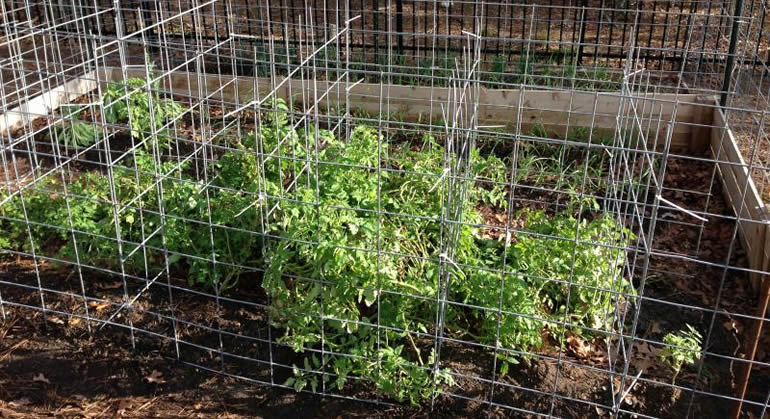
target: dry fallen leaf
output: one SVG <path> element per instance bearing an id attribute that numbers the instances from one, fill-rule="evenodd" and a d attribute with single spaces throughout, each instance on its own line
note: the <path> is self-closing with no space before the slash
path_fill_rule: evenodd
<path id="1" fill-rule="evenodd" d="M 161 384 L 165 383 L 167 381 L 162 377 L 162 373 L 156 370 L 153 370 L 149 375 L 145 377 L 145 379 L 148 383 Z"/>
<path id="2" fill-rule="evenodd" d="M 50 381 L 45 377 L 43 373 L 40 373 L 33 376 L 33 382 L 42 382 L 46 384 L 50 384 Z"/>
<path id="3" fill-rule="evenodd" d="M 100 311 L 110 306 L 110 302 L 99 302 L 93 301 L 89 303 L 89 307 L 93 308 L 97 311 Z"/>
<path id="4" fill-rule="evenodd" d="M 636 345 L 636 350 L 639 355 L 656 357 L 661 353 L 661 349 L 649 343 L 641 342 Z"/>
<path id="5" fill-rule="evenodd" d="M 117 411 L 116 409 L 116 414 L 119 416 L 125 416 L 133 407 L 133 403 L 129 400 L 124 399 L 119 401 Z"/>
<path id="6" fill-rule="evenodd" d="M 659 364 L 658 360 L 661 350 L 661 349 L 648 343 L 638 343 L 635 347 L 635 351 L 633 357 L 632 364 L 636 366 L 640 370 L 649 371 Z"/>
<path id="7" fill-rule="evenodd" d="M 30 404 L 31 402 L 29 398 L 19 398 L 21 399 L 14 400 L 10 402 L 9 401 L 9 406 L 14 407 L 20 407 L 25 406 Z"/>
<path id="8" fill-rule="evenodd" d="M 99 284 L 98 283 L 97 288 L 102 289 L 117 289 L 122 287 L 124 283 L 120 282 L 114 282 L 112 283 L 107 283 Z"/>
<path id="9" fill-rule="evenodd" d="M 585 340 L 575 336 L 569 336 L 567 339 L 568 344 L 574 353 L 579 357 L 584 358 L 590 356 L 592 351 L 592 347 Z"/>
<path id="10" fill-rule="evenodd" d="M 634 406 L 636 404 L 637 400 L 638 399 L 634 396 L 628 393 L 624 399 L 624 401 L 625 403 L 630 406 Z"/>
<path id="11" fill-rule="evenodd" d="M 730 319 L 723 323 L 724 328 L 728 330 L 737 334 L 740 334 L 741 332 L 740 324 L 735 321 L 731 319 Z"/>
<path id="12" fill-rule="evenodd" d="M 65 322 L 61 319 L 55 316 L 49 315 L 47 318 L 50 322 L 61 325 L 65 324 Z"/>

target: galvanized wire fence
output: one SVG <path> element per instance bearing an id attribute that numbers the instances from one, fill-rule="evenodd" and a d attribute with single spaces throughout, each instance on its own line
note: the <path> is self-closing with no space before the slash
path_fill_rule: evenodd
<path id="1" fill-rule="evenodd" d="M 40 310 L 45 317 L 75 319 L 88 333 L 121 335 L 139 351 L 156 350 L 173 360 L 262 384 L 373 403 L 460 412 L 459 404 L 535 416 L 633 415 L 643 417 L 768 415 L 768 359 L 762 327 L 767 318 L 765 181 L 766 44 L 764 2 L 672 2 L 568 1 L 543 4 L 448 1 L 274 1 L 251 4 L 235 0 L 27 2 L 2 1 L 2 81 L 0 247 L 12 267 L 0 277 L 0 309 L 4 318 L 19 310 Z"/>

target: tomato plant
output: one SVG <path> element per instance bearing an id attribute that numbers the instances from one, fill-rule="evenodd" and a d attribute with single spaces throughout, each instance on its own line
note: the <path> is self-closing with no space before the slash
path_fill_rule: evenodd
<path id="1" fill-rule="evenodd" d="M 679 373 L 684 365 L 692 365 L 701 358 L 702 344 L 702 335 L 692 326 L 687 324 L 687 330 L 683 330 L 666 334 L 662 340 L 667 346 L 660 352 L 660 358 L 662 362 L 672 368 L 674 373 L 672 377 L 672 384 L 674 384 Z"/>
<path id="2" fill-rule="evenodd" d="M 104 107 L 104 120 L 109 123 L 128 123 L 131 135 L 136 138 L 152 140 L 144 144 L 146 148 L 150 148 L 153 141 L 158 141 L 160 147 L 168 147 L 169 142 L 170 130 L 162 128 L 169 122 L 180 116 L 184 111 L 184 107 L 170 99 L 161 98 L 157 93 L 160 89 L 159 79 L 149 86 L 146 80 L 138 78 L 130 78 L 124 83 L 110 83 L 103 94 L 102 99 Z"/>
<path id="3" fill-rule="evenodd" d="M 623 272 L 626 246 L 634 235 L 613 217 L 600 214 L 598 204 L 590 198 L 572 199 L 560 213 L 511 208 L 510 184 L 542 183 L 565 157 L 546 155 L 535 147 L 525 149 L 513 174 L 510 160 L 471 152 L 472 179 L 459 179 L 470 191 L 459 210 L 451 260 L 446 253 L 445 209 L 448 192 L 447 167 L 459 159 L 445 149 L 440 139 L 426 133 L 418 143 L 394 141 L 372 127 L 356 126 L 346 142 L 316 125 L 295 128 L 289 107 L 279 99 L 269 104 L 256 131 L 229 141 L 211 166 L 209 182 L 200 182 L 190 160 L 168 159 L 143 147 L 108 172 L 67 173 L 67 183 L 49 176 L 0 208 L 0 228 L 7 232 L 0 240 L 0 246 L 12 249 L 46 251 L 55 248 L 58 256 L 73 261 L 77 250 L 80 263 L 115 268 L 120 264 L 130 272 L 152 274 L 166 264 L 192 284 L 225 291 L 236 286 L 261 286 L 269 297 L 272 325 L 282 331 L 276 341 L 299 354 L 293 376 L 285 383 L 297 389 L 325 387 L 342 391 L 351 377 L 365 378 L 380 392 L 399 401 L 419 404 L 453 383 L 451 369 L 441 366 L 433 350 L 439 285 L 449 283 L 443 332 L 453 337 L 473 340 L 497 349 L 501 374 L 523 358 L 515 353 L 533 353 L 544 345 L 543 332 L 560 335 L 562 322 L 572 333 L 594 335 L 610 332 L 615 322 L 615 306 L 635 291 Z M 105 94 L 105 121 L 129 123 L 130 134 L 140 138 L 163 138 L 162 125 L 185 111 L 178 104 L 156 97 L 142 79 L 131 79 L 124 85 L 109 85 Z M 517 221 L 515 234 L 500 241 L 481 234 L 481 207 L 508 211 Z M 580 190 L 580 175 L 561 176 L 560 190 Z M 261 284 L 241 282 L 245 271 L 265 269 Z M 585 158 L 581 173 L 589 168 L 601 177 L 603 162 Z"/>

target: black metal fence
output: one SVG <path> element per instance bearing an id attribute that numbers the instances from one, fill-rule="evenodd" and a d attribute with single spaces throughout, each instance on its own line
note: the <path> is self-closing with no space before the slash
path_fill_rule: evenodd
<path id="1" fill-rule="evenodd" d="M 765 2 L 736 0 L 641 1 L 625 0 L 543 0 L 532 2 L 451 0 L 349 0 L 346 6 L 338 0 L 280 0 L 253 2 L 246 0 L 209 1 L 184 0 L 180 8 L 200 8 L 203 12 L 198 19 L 176 13 L 180 7 L 177 3 L 151 0 L 131 0 L 125 1 L 97 0 L 93 2 L 75 1 L 53 5 L 42 1 L 29 8 L 20 7 L 24 2 L 6 0 L 6 9 L 16 14 L 19 21 L 27 14 L 47 16 L 48 20 L 72 23 L 74 16 L 87 29 L 100 36 L 117 36 L 119 23 L 124 34 L 150 27 L 149 40 L 160 37 L 184 43 L 186 39 L 223 40 L 232 32 L 244 35 L 238 44 L 266 46 L 270 41 L 292 49 L 311 36 L 318 40 L 327 38 L 334 28 L 352 18 L 347 46 L 353 62 L 380 65 L 385 64 L 416 68 L 438 64 L 425 62 L 431 57 L 460 54 L 466 32 L 483 35 L 482 54 L 489 71 L 503 72 L 524 53 L 546 63 L 575 63 L 582 66 L 622 68 L 632 46 L 637 61 L 642 60 L 646 69 L 673 72 L 681 70 L 683 59 L 692 64 L 687 70 L 695 74 L 707 72 L 722 83 L 722 90 L 727 92 L 736 56 L 742 54 L 742 63 L 763 69 L 770 60 L 768 11 Z M 253 72 L 245 59 L 237 68 L 218 71 Z M 84 33 L 72 27 L 72 33 Z"/>

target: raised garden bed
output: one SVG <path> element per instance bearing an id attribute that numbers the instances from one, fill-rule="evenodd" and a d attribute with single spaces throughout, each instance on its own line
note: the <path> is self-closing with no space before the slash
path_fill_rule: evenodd
<path id="1" fill-rule="evenodd" d="M 134 330 L 153 315 L 171 309 L 169 300 L 147 310 L 132 306 L 147 294 L 185 292 L 189 289 L 216 297 L 217 304 L 246 305 L 263 314 L 249 338 L 221 324 L 182 342 L 191 352 L 210 349 L 208 336 L 219 334 L 240 351 L 239 339 L 262 347 L 242 354 L 222 351 L 219 356 L 246 357 L 264 364 L 254 380 L 341 394 L 372 391 L 391 401 L 426 403 L 438 389 L 451 394 L 458 379 L 468 379 L 451 368 L 454 352 L 449 349 L 442 363 L 435 362 L 442 339 L 486 353 L 489 364 L 478 378 L 512 389 L 517 385 L 505 378 L 513 364 L 562 355 L 562 345 L 573 351 L 578 366 L 585 355 L 601 353 L 601 344 L 625 317 L 624 303 L 635 296 L 632 280 L 623 270 L 625 251 L 635 237 L 621 222 L 600 212 L 612 174 L 603 147 L 612 148 L 608 137 L 625 117 L 623 106 L 644 110 L 644 100 L 608 95 L 612 103 L 599 102 L 599 94 L 569 93 L 567 106 L 563 92 L 483 92 L 483 122 L 518 128 L 520 140 L 516 170 L 510 180 L 509 145 L 496 143 L 492 134 L 478 138 L 480 153 L 466 156 L 464 170 L 446 169 L 445 160 L 463 162 L 441 135 L 416 135 L 414 130 L 384 131 L 357 125 L 346 142 L 318 126 L 291 127 L 296 115 L 286 102 L 275 100 L 257 123 L 255 133 L 225 131 L 204 148 L 189 139 L 187 153 L 173 149 L 174 140 L 158 133 L 165 121 L 189 112 L 186 123 L 212 119 L 202 111 L 168 107 L 145 138 L 146 127 L 116 127 L 126 119 L 117 114 L 109 141 L 86 129 L 76 134 L 73 121 L 58 129 L 56 138 L 69 138 L 61 161 L 42 162 L 38 169 L 55 168 L 48 177 L 3 198 L 4 248 L 52 262 L 74 262 L 79 270 L 100 270 L 123 277 L 124 296 L 139 296 L 119 323 Z M 694 150 L 702 147 L 698 97 L 664 99 L 670 107 L 636 117 L 656 141 L 669 133 L 673 150 Z M 408 120 L 435 119 L 432 107 L 415 107 L 421 92 L 405 87 L 406 96 L 392 92 L 390 111 Z M 188 92 L 196 90 L 228 110 L 227 89 L 242 82 L 253 88 L 255 80 L 235 80 L 214 86 L 207 76 L 186 79 Z M 86 298 L 78 315 L 88 322 L 117 318 L 119 300 Z M 75 168 L 90 147 L 102 143 L 117 153 L 111 163 Z M 346 98 L 372 113 L 365 98 L 383 87 L 360 84 L 346 91 Z M 198 321 L 170 310 L 164 332 L 197 329 Z M 460 189 L 466 198 L 447 224 L 445 199 Z M 69 115 L 86 125 L 109 118 L 82 110 Z M 300 97 L 308 89 L 300 82 L 285 82 L 285 98 Z M 441 331 L 433 329 L 436 312 L 446 319 Z M 661 128 L 663 111 L 670 112 L 671 127 Z M 435 102 L 445 101 L 447 93 L 434 88 Z M 599 151 L 571 143 L 594 141 Z M 114 306 L 100 314 L 91 303 Z M 553 144 L 526 140 L 552 136 Z M 442 226 L 452 226 L 454 237 L 448 240 Z M 204 363 L 216 371 L 216 359 Z M 521 110 L 512 120 L 511 108 Z"/>
<path id="2" fill-rule="evenodd" d="M 711 133 L 711 144 L 709 148 L 711 156 L 718 161 L 717 166 L 723 188 L 725 199 L 738 217 L 738 233 L 748 257 L 752 287 L 758 293 L 757 306 L 753 314 L 755 318 L 752 322 L 744 344 L 746 359 L 753 360 L 758 350 L 770 301 L 770 278 L 766 275 L 770 268 L 770 219 L 766 205 L 750 173 L 750 168 L 741 151 L 723 110 L 715 105 L 714 112 L 713 127 Z M 746 392 L 752 368 L 751 364 L 746 362 L 739 374 L 738 397 L 742 399 Z M 760 138 L 753 141 L 762 141 Z"/>

